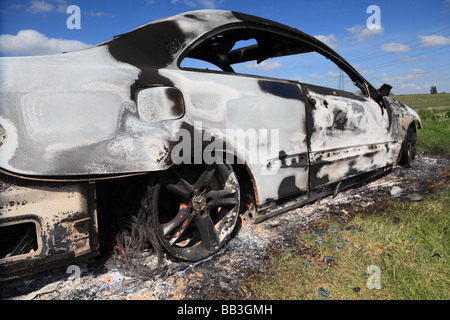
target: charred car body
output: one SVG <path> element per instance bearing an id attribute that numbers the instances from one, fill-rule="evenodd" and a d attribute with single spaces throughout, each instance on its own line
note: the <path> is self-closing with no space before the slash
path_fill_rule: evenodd
<path id="1" fill-rule="evenodd" d="M 261 18 L 234 12 L 211 10 L 199 10 L 159 20 L 82 51 L 57 55 L 0 59 L 0 274 L 2 279 L 53 264 L 99 253 L 96 189 L 101 181 L 127 181 L 128 177 L 140 175 L 148 178 L 140 211 L 145 213 L 149 225 L 169 252 L 179 258 L 192 261 L 202 259 L 216 252 L 231 235 L 240 211 L 251 202 L 255 204 L 256 222 L 334 191 L 339 187 L 385 171 L 398 163 L 409 164 L 415 153 L 415 121 L 421 126 L 419 117 L 414 111 L 388 96 L 389 85 L 378 91 L 340 56 L 320 41 L 295 29 Z M 286 80 L 234 73 L 233 65 L 250 61 L 261 62 L 270 58 L 301 54 L 314 51 L 335 63 L 360 90 L 358 94 Z M 219 70 L 207 70 L 180 66 L 186 58 L 201 60 L 216 66 Z M 276 139 L 255 138 L 255 149 L 247 147 L 251 133 L 276 130 Z M 237 41 L 255 39 L 255 44 L 235 49 Z M 255 161 L 251 161 L 254 150 L 267 150 Z M 238 136 L 229 134 L 230 130 L 239 132 Z"/>

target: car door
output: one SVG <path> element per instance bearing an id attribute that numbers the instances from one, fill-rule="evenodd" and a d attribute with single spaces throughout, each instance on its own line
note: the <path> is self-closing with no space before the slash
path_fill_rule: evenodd
<path id="1" fill-rule="evenodd" d="M 237 156 L 245 162 L 257 187 L 257 203 L 262 204 L 306 192 L 308 188 L 308 158 L 305 105 L 300 85 L 293 81 L 281 80 L 238 74 L 226 73 L 218 71 L 185 70 L 163 70 L 163 75 L 173 81 L 184 97 L 186 112 L 183 120 L 199 129 L 213 134 L 216 140 L 225 140 Z M 206 145 L 213 139 L 204 138 Z"/>
<path id="2" fill-rule="evenodd" d="M 313 188 L 337 182 L 343 179 L 386 166 L 389 149 L 389 121 L 387 112 L 371 98 L 345 91 L 311 85 L 302 85 L 307 101 L 307 112 L 308 140 L 310 164 L 310 187 Z"/>

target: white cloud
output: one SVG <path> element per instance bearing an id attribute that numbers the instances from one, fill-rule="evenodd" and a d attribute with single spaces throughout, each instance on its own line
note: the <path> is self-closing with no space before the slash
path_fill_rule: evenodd
<path id="1" fill-rule="evenodd" d="M 289 79 L 295 81 L 302 83 L 311 83 L 311 81 L 306 79 L 304 79 L 300 76 L 294 76 Z"/>
<path id="2" fill-rule="evenodd" d="M 376 71 L 374 70 L 362 70 L 359 72 L 363 75 L 370 75 L 376 73 Z"/>
<path id="3" fill-rule="evenodd" d="M 22 4 L 13 4 L 8 7 L 11 9 L 21 9 L 25 6 Z"/>
<path id="4" fill-rule="evenodd" d="M 381 74 L 380 79 L 381 83 L 387 83 L 393 86 L 395 94 L 406 93 L 412 93 L 429 92 L 430 85 L 429 82 L 432 75 L 424 69 L 412 69 L 405 73 L 393 74 Z"/>
<path id="5" fill-rule="evenodd" d="M 337 44 L 335 43 L 337 40 L 337 39 L 334 34 L 331 34 L 327 36 L 323 35 L 319 35 L 313 36 L 320 41 L 324 42 L 326 44 L 331 48 L 337 48 Z"/>
<path id="6" fill-rule="evenodd" d="M 427 72 L 423 69 L 410 69 L 407 74 L 382 74 L 380 77 L 381 80 L 386 83 L 405 82 L 415 80 L 423 79 L 423 78 L 426 73 Z"/>
<path id="7" fill-rule="evenodd" d="M 35 13 L 43 13 L 55 11 L 61 13 L 67 13 L 67 8 L 70 6 L 66 2 L 66 0 L 31 0 L 30 5 L 26 8 L 28 12 Z M 84 11 L 84 13 L 92 17 L 115 17 L 108 13 L 104 12 Z"/>
<path id="8" fill-rule="evenodd" d="M 304 82 L 303 78 L 300 76 L 294 76 L 289 79 L 291 80 L 300 82 Z"/>
<path id="9" fill-rule="evenodd" d="M 394 60 L 396 61 L 394 62 L 407 63 L 413 63 L 421 61 L 431 60 L 433 59 L 427 56 L 417 57 L 412 57 L 406 56 L 406 57 Z"/>
<path id="10" fill-rule="evenodd" d="M 10 35 L 6 34 L 0 35 L 0 52 L 8 53 L 14 56 L 21 55 L 41 55 L 77 51 L 86 48 L 88 45 L 82 42 L 74 40 L 70 40 L 51 38 L 46 37 L 44 34 L 34 30 L 21 30 L 15 35 Z"/>
<path id="11" fill-rule="evenodd" d="M 282 67 L 281 63 L 275 62 L 262 61 L 260 64 L 256 64 L 256 62 L 250 63 L 246 63 L 244 66 L 249 69 L 266 72 L 272 71 L 278 69 Z"/>
<path id="12" fill-rule="evenodd" d="M 323 77 L 319 74 L 311 74 L 309 77 L 312 79 L 320 79 Z"/>
<path id="13" fill-rule="evenodd" d="M 48 2 L 36 0 L 31 0 L 30 2 L 30 6 L 26 9 L 29 11 L 33 13 L 45 12 L 49 12 L 53 10 L 54 8 L 53 4 L 52 4 Z"/>
<path id="14" fill-rule="evenodd" d="M 359 74 L 366 75 L 370 75 L 376 73 L 376 71 L 374 70 L 365 70 L 361 69 L 364 67 L 360 64 L 354 64 L 353 67 L 361 73 Z"/>
<path id="15" fill-rule="evenodd" d="M 224 0 L 171 0 L 172 4 L 182 3 L 190 7 L 195 8 L 199 7 L 202 8 L 213 9 L 218 7 L 223 1 Z"/>
<path id="16" fill-rule="evenodd" d="M 359 41 L 363 41 L 368 39 L 376 35 L 383 34 L 384 32 L 384 27 L 380 26 L 382 27 L 378 29 L 369 29 L 365 26 L 361 25 L 356 25 L 350 28 L 346 28 L 347 31 L 352 34 L 351 38 L 355 38 Z"/>
<path id="17" fill-rule="evenodd" d="M 58 12 L 63 13 L 67 13 L 67 8 L 69 5 L 70 4 L 66 4 L 65 0 L 56 0 L 54 1 L 58 4 L 55 6 L 55 10 Z"/>
<path id="18" fill-rule="evenodd" d="M 30 3 L 26 10 L 32 13 L 45 13 L 55 11 L 61 13 L 66 13 L 66 12 L 68 5 L 67 5 L 65 0 L 30 0 Z"/>
<path id="19" fill-rule="evenodd" d="M 410 89 L 414 91 L 412 92 L 418 92 L 426 90 L 430 88 L 432 86 L 428 85 L 430 84 L 420 85 L 409 83 L 405 83 L 407 84 L 402 84 L 398 87 L 401 89 Z"/>
<path id="20" fill-rule="evenodd" d="M 32 13 L 45 13 L 53 11 L 66 14 L 67 12 L 68 5 L 65 0 L 31 0 L 29 6 L 25 9 Z M 83 13 L 91 17 L 103 17 L 114 18 L 115 16 L 109 13 L 100 11 L 99 12 L 91 11 L 83 11 Z M 15 8 L 19 9 L 24 5 L 16 5 Z"/>
<path id="21" fill-rule="evenodd" d="M 114 18 L 115 16 L 109 13 L 105 12 L 99 12 L 89 11 L 85 11 L 84 13 L 92 17 L 103 17 Z"/>
<path id="22" fill-rule="evenodd" d="M 340 76 L 340 72 L 337 72 L 331 71 L 327 73 L 326 76 L 332 78 L 338 78 Z"/>
<path id="23" fill-rule="evenodd" d="M 386 52 L 393 53 L 398 53 L 407 52 L 411 50 L 412 49 L 408 46 L 400 43 L 387 43 L 389 44 L 385 44 L 381 45 L 381 49 Z"/>
<path id="24" fill-rule="evenodd" d="M 441 35 L 431 35 L 425 36 L 427 35 L 423 35 L 418 37 L 421 39 L 421 46 L 424 47 L 439 46 L 450 45 L 450 37 L 446 37 Z"/>

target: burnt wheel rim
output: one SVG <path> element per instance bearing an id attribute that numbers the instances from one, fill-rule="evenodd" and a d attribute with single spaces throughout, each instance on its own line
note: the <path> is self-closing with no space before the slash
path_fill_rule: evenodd
<path id="1" fill-rule="evenodd" d="M 153 219 L 158 232 L 158 237 L 168 251 L 175 256 L 184 260 L 197 261 L 206 258 L 219 250 L 233 231 L 237 219 L 239 206 L 239 188 L 235 174 L 229 166 L 223 165 L 186 165 L 184 166 L 175 166 L 161 174 L 155 189 L 153 197 Z"/>

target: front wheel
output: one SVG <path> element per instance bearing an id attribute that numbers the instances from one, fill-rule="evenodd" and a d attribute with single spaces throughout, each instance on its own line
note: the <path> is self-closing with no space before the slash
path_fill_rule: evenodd
<path id="1" fill-rule="evenodd" d="M 150 221 L 160 241 L 168 252 L 181 259 L 189 261 L 198 261 L 214 254 L 223 246 L 233 231 L 239 215 L 240 199 L 239 185 L 237 177 L 231 166 L 223 165 L 186 165 L 174 166 L 159 174 L 149 186 L 147 196 L 149 201 L 147 202 L 148 212 L 151 217 Z"/>
<path id="2" fill-rule="evenodd" d="M 408 167 L 410 167 L 411 163 L 414 159 L 416 155 L 416 151 L 417 137 L 416 130 L 414 122 L 413 122 L 409 127 L 406 133 L 406 135 L 403 144 L 403 149 L 401 158 L 399 163 L 403 166 Z"/>

